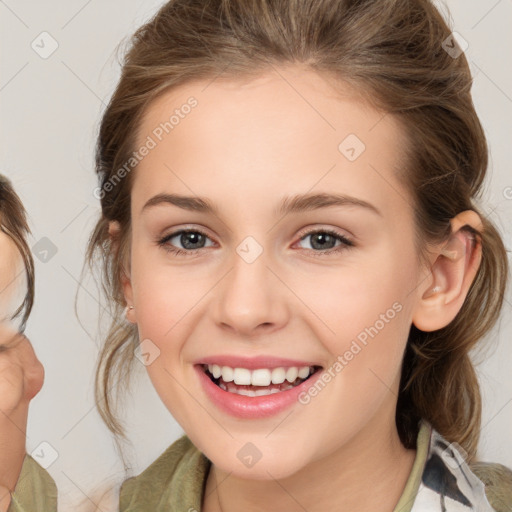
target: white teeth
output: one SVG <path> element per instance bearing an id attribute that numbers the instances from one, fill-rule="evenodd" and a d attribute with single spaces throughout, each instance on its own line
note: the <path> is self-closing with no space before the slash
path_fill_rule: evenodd
<path id="1" fill-rule="evenodd" d="M 221 376 L 222 372 L 221 368 L 217 365 L 215 364 L 213 365 L 209 365 L 209 370 L 215 378 L 219 378 Z"/>
<path id="2" fill-rule="evenodd" d="M 271 378 L 272 372 L 268 369 L 257 369 L 252 372 L 251 381 L 252 386 L 269 386 L 271 382 Z"/>
<path id="3" fill-rule="evenodd" d="M 272 370 L 272 372 L 271 379 L 273 384 L 279 384 L 283 383 L 286 378 L 286 372 L 285 368 L 279 367 L 281 368 L 276 368 Z M 309 367 L 308 369 L 308 375 L 309 373 Z"/>
<path id="4" fill-rule="evenodd" d="M 290 389 L 294 386 L 290 386 L 292 385 L 287 386 L 281 390 L 276 388 L 271 389 L 265 388 L 267 389 L 255 390 L 249 390 L 242 388 L 237 388 L 232 384 L 225 385 L 222 381 L 219 383 L 219 387 L 225 391 L 245 396 L 255 397 L 273 394 Z"/>
<path id="5" fill-rule="evenodd" d="M 262 396 L 270 394 L 270 391 L 272 390 L 266 389 L 261 389 L 259 390 L 255 390 L 254 392 L 254 396 Z"/>
<path id="6" fill-rule="evenodd" d="M 293 382 L 297 379 L 298 375 L 298 369 L 295 367 L 291 367 L 287 369 L 286 374 L 286 380 L 291 383 Z"/>
<path id="7" fill-rule="evenodd" d="M 234 372 L 232 368 L 225 366 L 223 366 L 221 370 L 222 379 L 226 382 L 230 382 L 233 381 L 234 377 Z"/>
<path id="8" fill-rule="evenodd" d="M 235 384 L 240 385 L 250 385 L 251 383 L 251 371 L 247 369 L 243 368 L 236 368 L 235 367 L 233 376 L 234 375 L 233 379 Z"/>
<path id="9" fill-rule="evenodd" d="M 256 396 L 255 393 L 255 391 L 251 390 L 244 389 L 240 389 L 238 393 L 239 394 L 244 396 L 248 396 L 252 397 Z"/>
<path id="10" fill-rule="evenodd" d="M 298 377 L 302 379 L 304 379 L 308 377 L 310 373 L 310 368 L 308 367 L 303 367 L 299 369 L 298 373 Z"/>
<path id="11" fill-rule="evenodd" d="M 315 369 L 309 366 L 299 367 L 291 367 L 287 368 L 281 367 L 270 369 L 263 368 L 259 369 L 251 370 L 244 368 L 233 368 L 226 366 L 220 366 L 216 364 L 209 364 L 208 369 L 215 379 L 222 377 L 223 382 L 233 382 L 238 385 L 249 385 L 266 387 L 272 384 L 282 384 L 286 379 L 289 383 L 293 383 L 297 378 L 306 379 Z"/>

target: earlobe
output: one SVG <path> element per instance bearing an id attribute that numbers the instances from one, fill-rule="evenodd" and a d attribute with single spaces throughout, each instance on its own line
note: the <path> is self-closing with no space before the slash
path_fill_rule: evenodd
<path id="1" fill-rule="evenodd" d="M 131 323 L 136 323 L 136 317 L 133 304 L 133 290 L 132 288 L 130 272 L 126 269 L 128 262 L 123 261 L 119 273 L 119 277 L 121 286 L 126 303 L 126 307 L 124 311 L 124 315 L 127 321 Z M 119 245 L 120 225 L 118 221 L 109 221 L 108 232 L 112 246 L 112 250 L 116 252 L 120 249 Z"/>
<path id="2" fill-rule="evenodd" d="M 134 306 L 132 305 L 128 305 L 125 307 L 124 314 L 125 318 L 128 322 L 132 323 L 136 323 L 135 319 L 133 318 L 134 312 Z"/>
<path id="3" fill-rule="evenodd" d="M 108 222 L 108 233 L 112 242 L 116 241 L 117 240 L 120 233 L 120 223 L 117 221 L 112 220 Z"/>
<path id="4" fill-rule="evenodd" d="M 448 242 L 438 248 L 438 255 L 431 268 L 431 276 L 427 287 L 423 286 L 419 291 L 420 295 L 412 320 L 415 326 L 419 329 L 426 332 L 441 329 L 450 323 L 461 309 L 481 262 L 482 251 L 480 239 L 471 229 L 465 227 L 469 226 L 480 233 L 482 226 L 481 220 L 476 212 L 470 210 L 461 213 L 451 220 L 452 234 Z"/>
<path id="5" fill-rule="evenodd" d="M 126 302 L 126 306 L 124 311 L 125 319 L 131 323 L 136 323 L 136 318 L 135 309 L 133 305 L 133 292 L 130 278 L 121 269 L 121 283 L 124 297 Z"/>

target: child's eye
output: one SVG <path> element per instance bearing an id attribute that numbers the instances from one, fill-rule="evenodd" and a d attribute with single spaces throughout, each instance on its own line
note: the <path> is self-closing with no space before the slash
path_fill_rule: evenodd
<path id="1" fill-rule="evenodd" d="M 336 231 L 328 229 L 319 229 L 317 230 L 309 231 L 299 240 L 301 242 L 309 238 L 312 249 L 306 248 L 309 252 L 313 250 L 312 254 L 316 256 L 328 256 L 354 246 L 354 243 Z M 337 241 L 342 242 L 336 246 Z"/>
<path id="2" fill-rule="evenodd" d="M 206 234 L 198 230 L 180 230 L 167 235 L 158 241 L 158 245 L 164 248 L 167 252 L 186 255 L 194 254 L 200 249 L 204 248 L 205 239 L 209 238 Z M 178 240 L 184 249 L 180 249 L 169 243 L 173 238 L 178 238 Z"/>
<path id="3" fill-rule="evenodd" d="M 206 234 L 199 230 L 180 230 L 169 234 L 157 241 L 158 245 L 165 249 L 167 252 L 179 255 L 191 255 L 206 247 L 205 242 L 210 239 Z M 300 242 L 304 241 L 311 236 L 311 249 L 305 248 L 320 256 L 335 253 L 355 245 L 344 236 L 332 230 L 321 229 L 308 232 L 301 237 Z M 182 248 L 176 247 L 176 243 L 181 244 Z M 178 242 L 169 243 L 176 238 Z M 336 246 L 337 241 L 342 242 Z"/>

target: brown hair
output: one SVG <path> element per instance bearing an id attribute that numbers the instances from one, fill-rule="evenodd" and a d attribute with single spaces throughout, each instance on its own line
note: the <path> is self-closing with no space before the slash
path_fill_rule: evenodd
<path id="1" fill-rule="evenodd" d="M 447 440 L 459 443 L 468 453 L 469 463 L 475 458 L 481 423 L 481 399 L 477 378 L 469 354 L 479 339 L 489 332 L 500 314 L 508 273 L 506 252 L 498 231 L 476 206 L 489 161 L 486 140 L 470 95 L 472 80 L 464 53 L 455 58 L 442 48 L 450 33 L 450 28 L 429 0 L 209 0 L 175 0 L 164 4 L 151 20 L 137 30 L 124 57 L 121 78 L 102 118 L 96 149 L 96 171 L 99 177 L 102 214 L 90 239 L 87 256 L 90 265 L 100 258 L 104 290 L 111 304 L 113 320 L 99 357 L 96 375 L 96 396 L 101 416 L 114 434 L 124 435 L 124 429 L 116 417 L 110 392 L 127 388 L 137 340 L 137 329 L 121 320 L 125 302 L 119 282 L 128 256 L 130 229 L 130 193 L 133 171 L 119 180 L 119 171 L 132 155 L 141 118 L 150 102 L 165 92 L 193 80 L 211 80 L 223 73 L 226 78 L 255 77 L 274 65 L 299 64 L 334 80 L 340 79 L 351 86 L 376 108 L 397 118 L 407 137 L 407 172 L 403 176 L 415 204 L 416 242 L 419 258 L 426 263 L 429 244 L 446 242 L 450 234 L 449 220 L 464 210 L 474 210 L 483 218 L 483 231 L 473 233 L 483 248 L 481 266 L 458 315 L 446 328 L 425 333 L 412 326 L 404 358 L 395 423 L 404 446 L 415 447 L 419 418 L 427 419 Z M 108 221 L 119 221 L 121 229 L 117 240 L 109 239 Z"/>
<path id="2" fill-rule="evenodd" d="M 27 222 L 25 209 L 20 199 L 16 193 L 10 181 L 4 176 L 0 174 L 0 229 L 13 241 L 20 253 L 23 260 L 26 273 L 27 283 L 27 290 L 23 301 L 14 313 L 11 319 L 20 318 L 19 330 L 23 333 L 28 318 L 32 309 L 34 298 L 34 264 L 31 251 L 27 243 L 26 238 L 30 233 L 30 229 Z"/>

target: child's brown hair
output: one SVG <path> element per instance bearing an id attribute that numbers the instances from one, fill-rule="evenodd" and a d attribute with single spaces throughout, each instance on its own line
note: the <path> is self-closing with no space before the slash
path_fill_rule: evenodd
<path id="1" fill-rule="evenodd" d="M 396 418 L 397 429 L 405 447 L 414 447 L 420 418 L 428 420 L 447 440 L 457 442 L 468 452 L 469 463 L 475 458 L 481 423 L 481 398 L 477 377 L 468 353 L 496 322 L 502 306 L 508 274 L 507 253 L 498 231 L 477 205 L 488 164 L 488 147 L 470 95 L 472 79 L 466 57 L 444 51 L 443 42 L 452 41 L 450 28 L 430 0 L 174 0 L 165 4 L 150 21 L 136 31 L 124 61 L 120 80 L 102 119 L 96 149 L 96 171 L 99 177 L 102 214 L 89 241 L 88 260 L 92 264 L 97 255 L 102 262 L 103 286 L 112 306 L 113 322 L 104 342 L 96 374 L 96 397 L 101 415 L 112 432 L 123 435 L 123 429 L 115 414 L 111 389 L 124 390 L 129 376 L 137 339 L 136 328 L 121 321 L 125 304 L 121 286 L 122 262 L 127 261 L 130 233 L 130 191 L 135 169 L 119 178 L 119 170 L 131 157 L 140 122 L 150 102 L 167 91 L 193 80 L 212 80 L 222 74 L 224 78 L 254 77 L 273 66 L 298 63 L 335 82 L 338 78 L 353 86 L 372 106 L 399 119 L 408 140 L 406 149 L 407 171 L 402 176 L 415 203 L 416 243 L 419 258 L 425 262 L 429 244 L 449 240 L 451 219 L 464 210 L 475 210 L 483 219 L 483 230 L 474 234 L 482 244 L 482 262 L 459 314 L 447 327 L 433 332 L 422 332 L 412 325 L 404 358 Z M 108 221 L 118 221 L 122 230 L 114 246 L 108 232 Z"/>

